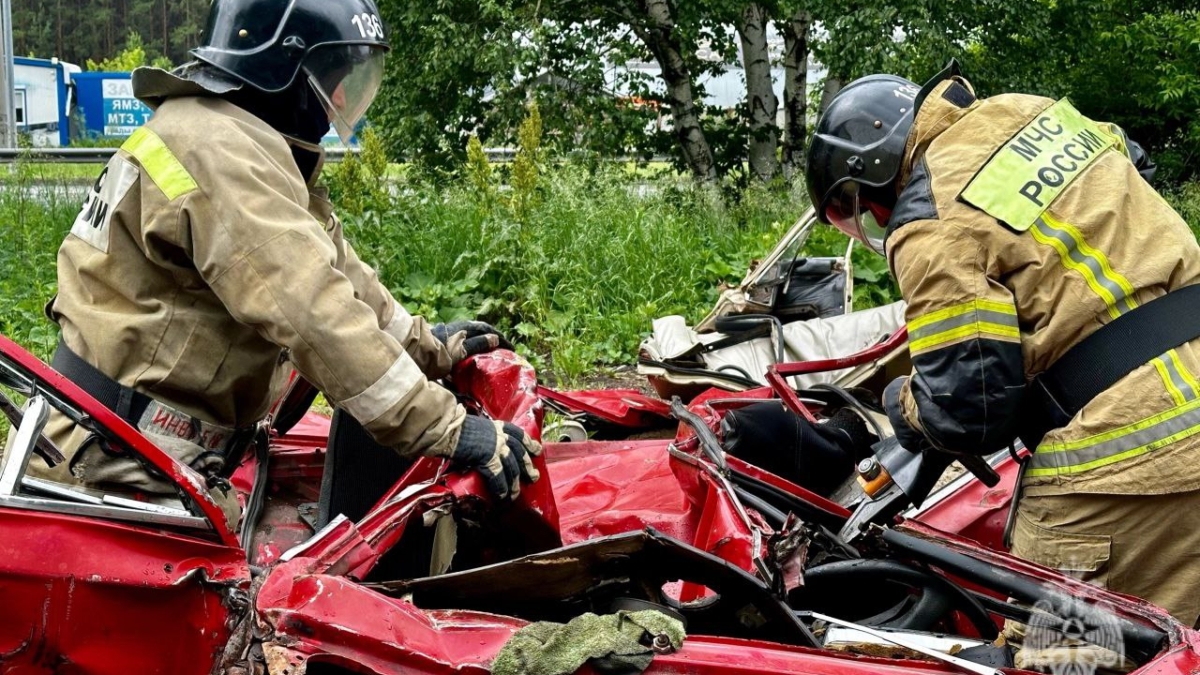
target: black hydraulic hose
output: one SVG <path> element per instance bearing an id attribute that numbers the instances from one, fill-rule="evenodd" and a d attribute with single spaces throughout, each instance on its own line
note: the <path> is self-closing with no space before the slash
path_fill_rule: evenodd
<path id="1" fill-rule="evenodd" d="M 726 364 L 716 369 L 717 372 L 721 372 L 732 371 L 747 379 L 752 381 L 753 379 L 747 371 L 740 367 L 733 364 Z"/>
<path id="2" fill-rule="evenodd" d="M 786 514 L 767 503 L 767 502 L 744 489 L 734 486 L 734 491 L 743 504 L 760 512 L 772 527 L 777 531 L 782 530 L 787 518 Z"/>
<path id="3" fill-rule="evenodd" d="M 772 501 L 776 506 L 796 513 L 805 519 L 833 529 L 839 529 L 845 525 L 846 519 L 839 514 L 824 509 L 804 501 L 777 487 L 744 473 L 731 469 L 729 476 L 730 480 L 736 485 L 752 492 L 762 498 Z"/>
<path id="4" fill-rule="evenodd" d="M 941 595 L 947 599 L 955 609 L 962 611 L 984 640 L 992 641 L 999 635 L 999 631 L 985 607 L 974 597 L 961 587 L 947 579 L 927 571 L 897 561 L 876 559 L 861 559 L 829 563 L 804 570 L 805 585 L 815 587 L 820 584 L 846 584 L 861 585 L 865 581 L 881 579 L 924 589 L 927 594 Z M 923 597 L 922 602 L 906 616 L 907 621 L 900 625 L 888 624 L 893 628 L 928 630 L 940 616 L 922 616 L 930 610 L 941 610 L 940 603 Z"/>
<path id="5" fill-rule="evenodd" d="M 921 561 L 959 577 L 1029 604 L 1048 601 L 1054 607 L 1071 607 L 1080 603 L 1077 599 L 1052 588 L 1047 584 L 1021 576 L 1015 573 L 951 550 L 933 542 L 886 528 L 882 534 L 883 541 L 894 551 Z M 1089 611 L 1105 615 L 1104 619 L 1119 628 L 1128 655 L 1139 664 L 1146 663 L 1161 651 L 1168 637 L 1162 630 L 1131 621 L 1096 606 L 1088 605 Z"/>
<path id="6" fill-rule="evenodd" d="M 723 333 L 747 333 L 763 326 L 767 327 L 772 340 L 775 353 L 776 363 L 784 363 L 786 356 L 782 323 L 777 317 L 767 314 L 745 314 L 721 317 L 714 323 L 717 330 Z"/>
<path id="7" fill-rule="evenodd" d="M 739 376 L 704 368 L 685 367 L 645 358 L 638 358 L 638 364 L 663 369 L 669 373 L 718 379 L 737 387 L 744 389 L 751 389 L 763 386 L 760 382 Z"/>
<path id="8" fill-rule="evenodd" d="M 729 471 L 724 450 L 718 438 L 702 418 L 688 410 L 678 397 L 674 397 L 670 405 L 671 414 L 692 429 L 696 436 L 701 450 L 719 469 L 723 473 Z"/>
<path id="9" fill-rule="evenodd" d="M 810 389 L 828 391 L 836 395 L 841 398 L 863 416 L 875 431 L 878 439 L 882 440 L 887 437 L 883 429 L 879 423 L 864 404 L 859 401 L 843 388 L 838 386 L 826 383 L 818 383 L 811 386 Z"/>

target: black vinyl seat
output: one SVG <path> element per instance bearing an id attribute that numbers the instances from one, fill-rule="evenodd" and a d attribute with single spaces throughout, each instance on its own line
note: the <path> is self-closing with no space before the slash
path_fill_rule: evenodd
<path id="1" fill-rule="evenodd" d="M 317 527 L 323 527 L 340 513 L 355 522 L 363 517 L 412 465 L 412 461 L 403 458 L 392 449 L 379 445 L 355 418 L 337 409 L 332 419 L 320 493 Z"/>

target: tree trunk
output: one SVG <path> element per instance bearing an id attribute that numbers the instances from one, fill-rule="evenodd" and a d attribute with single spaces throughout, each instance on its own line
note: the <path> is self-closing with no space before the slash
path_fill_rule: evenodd
<path id="1" fill-rule="evenodd" d="M 778 102 L 774 92 L 770 58 L 767 45 L 767 12 L 761 5 L 751 2 L 743 9 L 737 29 L 740 35 L 747 93 L 747 110 L 749 130 L 749 163 L 752 173 L 764 182 L 773 178 L 779 173 L 779 163 L 776 156 L 779 132 L 776 120 Z"/>
<path id="2" fill-rule="evenodd" d="M 56 48 L 54 55 L 60 58 L 65 58 L 64 42 L 63 37 L 63 23 L 62 0 L 56 1 Z"/>
<path id="3" fill-rule="evenodd" d="M 674 31 L 674 20 L 667 0 L 640 0 L 636 3 L 644 14 L 637 18 L 626 8 L 626 14 L 630 25 L 658 62 L 666 88 L 675 132 L 685 159 L 695 179 L 702 182 L 710 182 L 716 180 L 716 170 L 711 148 L 702 129 L 692 89 L 691 76 L 681 51 L 681 43 Z"/>
<path id="4" fill-rule="evenodd" d="M 843 80 L 839 77 L 830 74 L 825 81 L 820 104 L 820 112 L 823 114 L 836 94 L 843 88 Z"/>
<path id="5" fill-rule="evenodd" d="M 162 0 L 162 19 L 163 41 L 162 53 L 164 57 L 168 57 L 170 53 L 170 38 L 168 8 L 167 0 Z"/>
<path id="6" fill-rule="evenodd" d="M 785 85 L 784 98 L 785 120 L 783 151 L 783 165 L 785 176 L 790 179 L 804 168 L 805 160 L 804 153 L 807 130 L 807 72 L 809 56 L 808 33 L 811 17 L 807 11 L 799 10 L 779 26 L 785 42 L 784 64 L 785 72 Z"/>

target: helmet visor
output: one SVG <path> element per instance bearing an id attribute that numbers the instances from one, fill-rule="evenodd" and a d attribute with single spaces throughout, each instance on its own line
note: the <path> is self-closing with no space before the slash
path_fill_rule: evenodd
<path id="1" fill-rule="evenodd" d="M 887 210 L 861 198 L 857 187 L 847 187 L 825 207 L 825 216 L 828 222 L 847 235 L 861 242 L 882 256 L 885 252 L 884 243 L 886 232 L 886 223 L 891 214 Z"/>
<path id="2" fill-rule="evenodd" d="M 377 94 L 383 79 L 384 50 L 376 46 L 360 45 L 338 45 L 316 49 L 305 60 L 303 68 L 329 116 L 331 123 L 344 143 L 349 143 L 358 125 Z"/>

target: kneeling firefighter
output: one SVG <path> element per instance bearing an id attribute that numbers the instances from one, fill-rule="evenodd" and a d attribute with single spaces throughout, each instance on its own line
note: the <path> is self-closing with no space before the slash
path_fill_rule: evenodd
<path id="1" fill-rule="evenodd" d="M 319 144 L 332 125 L 347 142 L 381 85 L 387 41 L 373 0 L 215 0 L 196 60 L 172 72 L 142 67 L 133 74 L 134 94 L 156 111 L 151 119 L 128 139 L 105 168 L 58 254 L 58 295 L 47 311 L 63 330 L 53 366 L 185 463 L 201 472 L 232 523 L 238 520 L 237 500 L 224 479 L 283 389 L 285 360 L 383 445 L 405 455 L 441 456 L 481 472 L 497 497 L 515 498 L 522 480 L 538 479 L 530 457 L 541 449 L 517 427 L 467 415 L 452 393 L 433 383 L 466 356 L 509 345 L 491 326 L 476 322 L 431 326 L 399 305 L 346 240 L 324 189 L 316 186 L 325 153 Z M 70 459 L 44 476 L 59 481 L 168 497 L 174 490 L 133 458 L 115 452 L 59 416 L 46 431 Z"/>
<path id="2" fill-rule="evenodd" d="M 1067 101 L 1011 93 L 980 100 L 954 63 L 923 88 L 897 76 L 875 75 L 851 83 L 836 96 L 819 122 L 809 155 L 806 182 L 818 216 L 887 257 L 905 300 L 914 373 L 889 385 L 883 402 L 901 445 L 911 450 L 981 456 L 1006 448 L 1017 436 L 1034 452 L 1025 468 L 1013 534 L 1014 554 L 1160 605 L 1189 626 L 1200 616 L 1200 532 L 1191 517 L 1200 507 L 1200 381 L 1200 248 L 1185 222 L 1146 182 L 1153 170 L 1143 152 L 1116 127 L 1087 119 Z"/>

